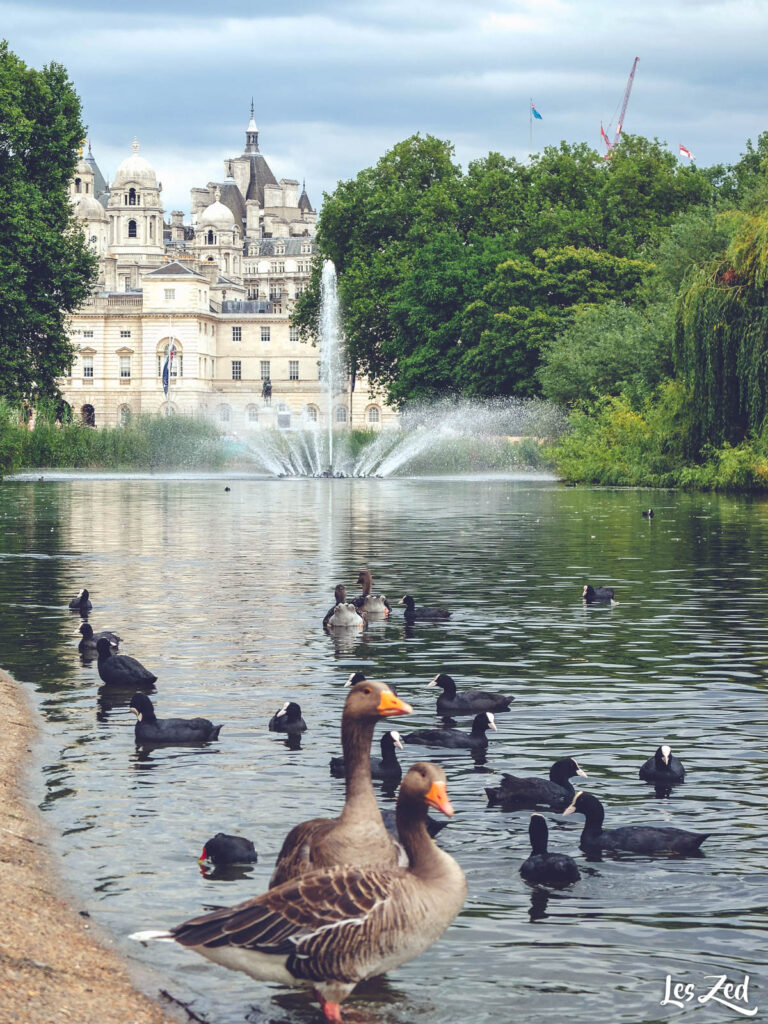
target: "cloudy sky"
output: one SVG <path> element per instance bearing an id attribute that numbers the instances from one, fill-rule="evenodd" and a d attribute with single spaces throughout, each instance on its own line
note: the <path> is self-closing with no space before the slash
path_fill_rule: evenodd
<path id="1" fill-rule="evenodd" d="M 100 0 L 30 0 L 0 4 L 0 31 L 18 57 L 36 67 L 53 60 L 65 65 L 82 99 L 94 155 L 108 180 L 136 137 L 162 182 L 165 208 L 190 210 L 189 188 L 223 178 L 223 159 L 241 154 L 253 95 L 262 149 L 277 177 L 306 179 L 309 196 L 318 207 L 323 193 L 377 160 L 391 145 L 417 131 L 452 141 L 461 164 L 494 150 L 523 159 L 528 155 L 530 97 L 543 117 L 534 127 L 534 150 L 563 140 L 600 145 L 600 123 L 615 124 L 634 57 L 640 58 L 624 130 L 664 140 L 676 153 L 682 142 L 702 165 L 737 160 L 747 140 L 768 129 L 768 88 L 765 71 L 768 36 L 768 0 L 373 0 L 293 0 L 289 5 L 257 0 L 168 0 L 112 5 Z"/>

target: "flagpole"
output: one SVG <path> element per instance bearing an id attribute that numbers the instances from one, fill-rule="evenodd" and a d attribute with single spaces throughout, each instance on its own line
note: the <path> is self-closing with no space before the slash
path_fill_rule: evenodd
<path id="1" fill-rule="evenodd" d="M 533 140 L 533 103 L 532 98 L 530 98 L 529 107 L 529 162 L 532 158 Z"/>

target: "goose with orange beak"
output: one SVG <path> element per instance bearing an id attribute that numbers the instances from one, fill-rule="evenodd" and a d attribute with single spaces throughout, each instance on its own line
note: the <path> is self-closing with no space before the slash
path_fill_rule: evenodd
<path id="1" fill-rule="evenodd" d="M 466 898 L 466 880 L 458 863 L 430 839 L 425 824 L 428 805 L 449 816 L 453 814 L 442 768 L 429 762 L 418 762 L 406 773 L 397 800 L 397 825 L 408 859 L 408 867 L 331 867 L 304 874 L 242 904 L 197 917 L 165 932 L 151 931 L 136 933 L 131 937 L 140 941 L 165 940 L 187 946 L 216 963 L 246 973 L 255 979 L 312 988 L 327 1021 L 337 1024 L 342 1021 L 340 1004 L 361 980 L 386 973 L 421 954 L 434 943 L 456 917 Z"/>
<path id="2" fill-rule="evenodd" d="M 346 796 L 344 808 L 338 818 L 315 818 L 297 825 L 286 836 L 279 854 L 271 882 L 275 886 L 315 868 L 346 864 L 361 866 L 394 866 L 401 861 L 402 852 L 385 828 L 376 799 L 371 776 L 370 757 L 371 744 L 376 723 L 380 720 L 411 713 L 412 707 L 396 696 L 385 682 L 364 679 L 350 688 L 342 713 L 341 738 L 345 768 Z"/>

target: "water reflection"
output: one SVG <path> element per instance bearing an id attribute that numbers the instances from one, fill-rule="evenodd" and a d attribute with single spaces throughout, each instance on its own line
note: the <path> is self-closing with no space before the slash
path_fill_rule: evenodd
<path id="1" fill-rule="evenodd" d="M 0 489 L 0 664 L 35 687 L 46 721 L 44 809 L 61 833 L 65 867 L 95 918 L 120 937 L 137 928 L 170 925 L 202 911 L 207 902 L 234 903 L 265 889 L 284 834 L 294 822 L 340 811 L 344 788 L 327 771 L 339 747 L 339 713 L 351 671 L 387 680 L 416 708 L 405 731 L 442 725 L 426 683 L 445 665 L 467 686 L 515 693 L 512 711 L 499 717 L 483 765 L 461 752 L 412 747 L 402 759 L 435 758 L 445 767 L 456 815 L 437 841 L 463 864 L 469 878 L 469 900 L 457 923 L 427 955 L 397 971 L 379 995 L 349 1001 L 350 1020 L 435 1024 L 463 1017 L 485 1024 L 516 1018 L 534 1024 L 667 1020 L 660 984 L 667 972 L 764 974 L 768 958 L 765 923 L 768 894 L 764 866 L 766 675 L 768 660 L 768 502 L 720 496 L 657 494 L 652 524 L 639 515 L 648 495 L 493 480 L 242 481 L 223 505 L 220 479 L 8 483 Z M 712 833 L 704 857 L 679 861 L 626 857 L 590 866 L 578 848 L 582 822 L 549 818 L 553 848 L 576 857 L 583 879 L 564 895 L 529 889 L 518 872 L 529 851 L 527 814 L 489 812 L 483 790 L 504 772 L 541 777 L 564 751 L 589 767 L 588 787 L 607 805 L 609 826 L 645 821 Z M 175 717 L 206 716 L 225 723 L 219 743 L 203 748 L 136 749 L 127 695 L 101 691 L 95 665 L 81 662 L 66 604 L 84 583 L 92 593 L 94 621 L 123 635 L 122 648 L 158 671 L 157 692 Z M 180 949 L 152 949 L 153 962 L 181 992 L 193 987 L 196 1009 L 214 1024 L 317 1019 L 310 999 L 215 970 Z M 454 608 L 452 621 L 405 626 L 399 611 L 338 644 L 320 628 L 332 584 L 353 581 L 367 564 L 380 590 Z M 248 873 L 225 881 L 201 875 L 196 858 L 206 838 L 226 825 L 253 837 L 261 858 Z M 663 796 L 637 777 L 638 767 L 661 742 L 668 742 L 689 771 L 684 785 Z M 299 752 L 266 730 L 267 719 L 288 693 L 298 696 L 310 729 Z M 580 592 L 589 579 L 615 587 L 617 605 L 583 607 Z M 715 1007 L 699 1006 L 699 1024 L 724 1024 Z"/>

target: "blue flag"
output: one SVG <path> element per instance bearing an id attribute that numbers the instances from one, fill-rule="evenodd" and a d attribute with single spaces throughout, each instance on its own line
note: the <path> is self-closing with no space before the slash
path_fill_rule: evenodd
<path id="1" fill-rule="evenodd" d="M 539 119 L 539 120 L 543 119 L 542 115 L 538 112 L 536 108 L 531 103 L 531 113 L 534 119 Z"/>
<path id="2" fill-rule="evenodd" d="M 169 387 L 169 358 L 167 357 L 163 365 L 162 374 L 162 384 L 164 393 L 167 399 Z"/>

